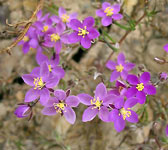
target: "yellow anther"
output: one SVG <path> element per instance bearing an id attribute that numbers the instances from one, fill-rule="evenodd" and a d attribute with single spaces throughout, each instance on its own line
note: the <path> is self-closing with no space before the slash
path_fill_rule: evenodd
<path id="1" fill-rule="evenodd" d="M 29 41 L 29 37 L 28 36 L 24 36 L 23 40 L 24 42 L 28 42 Z"/>
<path id="2" fill-rule="evenodd" d="M 41 90 L 45 85 L 45 84 L 42 79 L 42 77 L 39 78 L 39 77 L 35 78 L 34 79 L 34 85 L 35 85 L 34 89 L 38 89 Z"/>
<path id="3" fill-rule="evenodd" d="M 49 72 L 52 72 L 52 68 L 51 65 L 48 65 Z"/>
<path id="4" fill-rule="evenodd" d="M 98 108 L 100 111 L 100 108 L 103 102 L 102 100 L 100 101 L 98 96 L 96 100 L 94 96 L 94 99 L 92 100 L 91 98 L 91 105 L 96 105 L 92 108 L 95 109 L 93 108 Z"/>
<path id="5" fill-rule="evenodd" d="M 43 31 L 41 32 L 45 32 L 48 31 L 49 28 L 47 24 L 46 26 L 43 26 Z"/>
<path id="6" fill-rule="evenodd" d="M 117 65 L 116 68 L 117 72 L 122 72 L 124 68 L 121 64 L 119 65 Z"/>
<path id="7" fill-rule="evenodd" d="M 120 109 L 120 112 L 123 118 L 124 121 L 126 118 L 126 117 L 130 117 L 131 115 L 131 111 L 127 111 L 131 108 L 127 108 L 128 110 L 125 109 L 125 108 L 121 108 L 123 109 Z M 120 115 L 120 114 L 119 113 L 119 115 Z"/>
<path id="8" fill-rule="evenodd" d="M 60 36 L 57 34 L 51 34 L 51 41 L 58 42 L 56 41 L 60 40 Z"/>
<path id="9" fill-rule="evenodd" d="M 62 21 L 65 23 L 69 22 L 69 18 L 70 18 L 67 14 L 63 14 L 61 17 Z"/>
<path id="10" fill-rule="evenodd" d="M 105 14 L 106 12 L 106 16 L 112 16 L 113 15 L 113 11 L 114 9 L 110 7 L 107 7 L 104 11 Z"/>
<path id="11" fill-rule="evenodd" d="M 138 91 L 142 91 L 144 88 L 144 84 L 142 83 L 138 84 L 137 84 L 136 88 Z"/>
<path id="12" fill-rule="evenodd" d="M 83 37 L 84 39 L 85 35 L 89 34 L 90 33 L 86 30 L 86 26 L 84 26 L 84 29 L 83 29 L 79 27 L 78 30 L 79 28 L 78 35 L 84 36 Z"/>
<path id="13" fill-rule="evenodd" d="M 59 102 L 61 103 L 53 103 L 54 108 L 55 108 L 57 113 L 63 113 L 61 112 L 65 111 L 65 107 L 68 105 L 63 102 Z"/>

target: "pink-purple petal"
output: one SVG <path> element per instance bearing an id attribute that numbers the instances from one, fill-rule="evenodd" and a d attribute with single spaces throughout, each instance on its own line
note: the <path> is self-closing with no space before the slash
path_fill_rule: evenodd
<path id="1" fill-rule="evenodd" d="M 127 76 L 127 80 L 129 83 L 129 84 L 133 85 L 137 85 L 139 82 L 139 80 L 136 75 L 131 75 L 131 74 Z"/>
<path id="2" fill-rule="evenodd" d="M 48 61 L 48 60 L 47 56 L 41 53 L 42 52 L 37 52 L 36 56 L 36 60 L 39 65 L 43 63 L 44 61 Z"/>
<path id="3" fill-rule="evenodd" d="M 45 62 L 44 61 L 40 67 L 40 78 L 41 76 L 44 81 L 48 78 L 49 74 L 48 64 Z"/>
<path id="4" fill-rule="evenodd" d="M 143 104 L 145 103 L 146 99 L 146 94 L 142 91 L 137 91 L 136 97 L 138 98 L 138 103 Z"/>
<path id="5" fill-rule="evenodd" d="M 130 110 L 128 110 L 132 113 L 131 114 L 128 118 L 127 116 L 126 119 L 128 122 L 134 123 L 137 123 L 138 121 L 138 116 L 134 111 Z"/>
<path id="6" fill-rule="evenodd" d="M 83 22 L 83 26 L 86 26 L 88 28 L 92 27 L 94 25 L 95 21 L 93 17 L 89 16 L 90 17 L 85 18 Z"/>
<path id="7" fill-rule="evenodd" d="M 135 86 L 131 87 L 126 91 L 126 95 L 128 99 L 129 98 L 135 96 L 137 92 L 137 90 Z"/>
<path id="8" fill-rule="evenodd" d="M 99 111 L 98 115 L 101 120 L 105 122 L 109 122 L 109 111 L 107 107 L 103 106 L 102 106 Z"/>
<path id="9" fill-rule="evenodd" d="M 76 115 L 74 111 L 71 107 L 66 107 L 64 112 L 64 116 L 65 118 L 70 124 L 74 124 L 76 119 Z"/>
<path id="10" fill-rule="evenodd" d="M 56 115 L 57 114 L 55 109 L 53 108 L 55 107 L 44 107 L 42 111 L 42 114 L 45 115 L 49 116 Z"/>
<path id="11" fill-rule="evenodd" d="M 47 84 L 46 82 L 46 87 L 49 88 L 53 88 L 53 87 L 57 86 L 57 85 L 59 82 L 59 78 L 56 76 L 53 77 L 48 79 Z"/>
<path id="12" fill-rule="evenodd" d="M 91 100 L 94 98 L 89 95 L 84 93 L 81 94 L 76 95 L 78 96 L 80 102 L 85 105 L 91 105 Z"/>
<path id="13" fill-rule="evenodd" d="M 125 57 L 123 53 L 120 53 L 118 56 L 117 60 L 118 64 L 120 64 L 124 65 L 125 63 Z"/>
<path id="14" fill-rule="evenodd" d="M 106 8 L 111 6 L 111 4 L 107 2 L 104 2 L 102 5 L 102 7 L 105 11 Z"/>
<path id="15" fill-rule="evenodd" d="M 139 79 L 141 83 L 144 83 L 145 84 L 149 82 L 151 77 L 150 78 L 150 73 L 148 72 L 144 72 L 140 77 L 140 79 Z"/>
<path id="16" fill-rule="evenodd" d="M 123 15 L 119 14 L 113 14 L 112 17 L 112 19 L 117 20 L 121 20 L 123 17 Z"/>
<path id="17" fill-rule="evenodd" d="M 88 36 L 85 36 L 85 37 L 81 39 L 81 44 L 84 48 L 89 49 L 91 46 L 91 39 L 88 38 Z"/>
<path id="18" fill-rule="evenodd" d="M 62 48 L 62 42 L 60 40 L 56 42 L 54 47 L 57 54 L 59 54 Z"/>
<path id="19" fill-rule="evenodd" d="M 130 97 L 132 98 L 128 98 L 125 103 L 124 106 L 124 108 L 131 108 L 137 104 L 139 99 L 135 97 Z"/>
<path id="20" fill-rule="evenodd" d="M 70 95 L 72 96 L 68 96 L 65 101 L 68 106 L 73 107 L 77 107 L 79 104 L 79 98 L 76 96 Z"/>
<path id="21" fill-rule="evenodd" d="M 121 75 L 122 79 L 126 80 L 128 75 L 128 72 L 124 70 L 121 72 Z"/>
<path id="22" fill-rule="evenodd" d="M 78 32 L 74 31 L 76 32 L 71 33 L 68 38 L 69 42 L 72 43 L 76 43 L 80 41 L 82 37 L 78 35 Z"/>
<path id="23" fill-rule="evenodd" d="M 29 86 L 34 86 L 34 78 L 36 78 L 36 76 L 31 74 L 24 74 L 22 77 L 22 78 L 26 84 L 31 85 Z"/>
<path id="24" fill-rule="evenodd" d="M 131 63 L 127 62 L 129 63 L 125 63 L 124 68 L 124 70 L 128 71 L 132 70 L 135 66 L 135 64 Z"/>
<path id="25" fill-rule="evenodd" d="M 112 18 L 108 16 L 104 17 L 103 17 L 101 21 L 102 25 L 105 26 L 110 26 L 108 25 L 112 24 Z"/>
<path id="26" fill-rule="evenodd" d="M 96 15 L 100 17 L 105 17 L 106 15 L 103 10 L 104 9 L 99 9 L 96 11 Z"/>
<path id="27" fill-rule="evenodd" d="M 93 106 L 91 106 L 86 109 L 85 110 L 82 117 L 82 121 L 85 122 L 90 121 L 94 119 L 98 113 L 98 109 L 93 108 Z"/>
<path id="28" fill-rule="evenodd" d="M 39 95 L 39 90 L 36 90 L 32 88 L 29 90 L 28 90 L 25 96 L 25 102 L 31 102 L 37 99 L 38 99 Z"/>
<path id="29" fill-rule="evenodd" d="M 96 29 L 92 28 L 87 31 L 89 32 L 88 36 L 90 39 L 94 39 L 98 37 L 100 34 Z"/>
<path id="30" fill-rule="evenodd" d="M 66 14 L 66 11 L 63 7 L 59 7 L 58 13 L 60 18 L 63 14 Z"/>
<path id="31" fill-rule="evenodd" d="M 167 124 L 165 130 L 166 136 L 168 136 L 168 126 Z"/>
<path id="32" fill-rule="evenodd" d="M 167 44 L 163 47 L 166 52 L 168 52 L 168 44 Z"/>
<path id="33" fill-rule="evenodd" d="M 78 20 L 76 19 L 72 19 L 70 22 L 70 26 L 73 30 L 78 31 L 79 29 L 78 30 L 79 26 L 81 28 L 83 28 L 83 27 L 82 23 Z"/>
<path id="34" fill-rule="evenodd" d="M 124 105 L 124 97 L 120 96 L 116 98 L 114 102 L 115 107 L 118 109 L 122 108 Z"/>
<path id="35" fill-rule="evenodd" d="M 100 101 L 101 100 L 105 97 L 107 93 L 106 87 L 102 82 L 98 84 L 95 91 L 95 98 L 99 97 Z"/>
<path id="36" fill-rule="evenodd" d="M 116 98 L 116 95 L 109 93 L 111 94 L 107 95 L 104 99 L 103 97 L 103 105 L 105 106 L 109 106 L 109 104 L 113 104 Z"/>
<path id="37" fill-rule="evenodd" d="M 152 85 L 145 85 L 144 88 L 144 92 L 148 94 L 149 95 L 155 95 L 156 93 L 156 88 Z"/>
<path id="38" fill-rule="evenodd" d="M 45 105 L 48 101 L 50 97 L 50 93 L 48 89 L 44 88 L 40 90 L 40 100 L 39 100 L 41 105 Z"/>
<path id="39" fill-rule="evenodd" d="M 54 91 L 54 96 L 59 100 L 65 100 L 66 96 L 66 95 L 65 91 L 64 91 L 60 89 Z"/>
<path id="40" fill-rule="evenodd" d="M 115 80 L 120 76 L 120 72 L 114 71 L 111 73 L 110 82 L 116 81 Z"/>
<path id="41" fill-rule="evenodd" d="M 111 70 L 115 70 L 116 68 L 117 63 L 116 65 L 116 63 L 110 60 L 109 60 L 106 65 L 107 68 Z"/>

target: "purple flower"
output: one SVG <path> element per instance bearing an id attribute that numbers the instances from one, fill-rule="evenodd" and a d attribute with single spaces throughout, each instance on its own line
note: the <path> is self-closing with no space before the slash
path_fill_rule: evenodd
<path id="1" fill-rule="evenodd" d="M 165 130 L 166 136 L 168 136 L 168 126 L 167 124 Z"/>
<path id="2" fill-rule="evenodd" d="M 120 14 L 119 13 L 120 9 L 120 5 L 119 4 L 111 5 L 110 3 L 106 2 L 105 1 L 102 5 L 102 9 L 98 9 L 96 12 L 96 15 L 103 18 L 102 19 L 101 21 L 103 26 L 107 26 L 111 24 L 112 24 L 112 20 L 120 20 L 124 17 Z"/>
<path id="3" fill-rule="evenodd" d="M 167 44 L 163 47 L 166 52 L 168 52 L 168 44 Z"/>
<path id="4" fill-rule="evenodd" d="M 80 42 L 80 43 L 83 47 L 87 49 L 91 47 L 91 41 L 96 38 L 100 35 L 98 31 L 93 27 L 95 23 L 95 21 L 93 17 L 88 17 L 84 19 L 83 23 L 82 24 L 79 20 L 75 19 L 72 19 L 70 22 L 70 27 L 75 31 L 69 35 L 69 42 L 71 43 L 75 43 Z"/>
<path id="5" fill-rule="evenodd" d="M 162 72 L 161 74 L 160 72 L 160 80 L 165 81 L 163 80 L 167 80 L 168 76 L 168 74 L 166 72 Z"/>
<path id="6" fill-rule="evenodd" d="M 49 74 L 50 78 L 54 76 L 56 76 L 60 79 L 64 77 L 65 73 L 64 69 L 57 65 L 59 65 L 59 55 L 57 54 L 49 60 L 47 56 L 43 55 L 41 52 L 37 52 L 36 58 L 37 62 L 40 66 L 44 63 L 46 63 L 47 67 L 48 65 Z"/>
<path id="7" fill-rule="evenodd" d="M 22 49 L 23 49 L 24 54 L 25 54 L 32 48 L 37 48 L 39 44 L 38 42 L 38 38 L 36 33 L 36 29 L 32 27 L 30 27 L 28 31 L 21 41 L 17 44 L 19 45 L 23 45 Z"/>
<path id="8" fill-rule="evenodd" d="M 127 80 L 132 86 L 132 87 L 128 89 L 126 95 L 127 97 L 131 97 L 136 95 L 136 97 L 140 100 L 138 101 L 140 104 L 144 104 L 146 99 L 146 95 L 155 95 L 156 93 L 156 88 L 149 82 L 151 77 L 150 78 L 150 73 L 148 72 L 144 72 L 139 78 L 139 80 L 137 76 L 133 75 L 128 75 Z"/>
<path id="9" fill-rule="evenodd" d="M 77 17 L 77 13 L 73 13 L 69 15 L 67 13 L 65 9 L 61 7 L 60 7 L 58 11 L 59 15 L 59 17 L 60 17 L 62 22 L 67 24 L 68 27 L 70 27 L 70 26 L 69 22 L 73 19 L 76 19 Z"/>
<path id="10" fill-rule="evenodd" d="M 135 64 L 127 62 L 125 62 L 125 57 L 123 53 L 120 53 L 118 56 L 117 63 L 114 62 L 110 60 L 107 62 L 106 67 L 111 70 L 113 70 L 112 74 L 111 75 L 110 82 L 111 82 L 115 81 L 120 75 L 125 81 L 128 75 L 128 71 L 132 70 L 135 66 Z"/>
<path id="11" fill-rule="evenodd" d="M 114 127 L 118 133 L 119 132 L 122 131 L 125 127 L 126 119 L 129 122 L 133 123 L 137 123 L 138 121 L 138 115 L 132 110 L 131 109 L 133 106 L 137 104 L 138 100 L 138 99 L 134 97 L 128 98 L 125 102 L 124 100 L 124 96 L 118 96 L 114 101 L 115 107 L 109 114 L 109 121 L 115 122 L 114 123 Z"/>
<path id="12" fill-rule="evenodd" d="M 46 35 L 44 39 L 46 41 L 43 44 L 44 46 L 49 47 L 54 47 L 57 54 L 59 54 L 61 50 L 62 46 L 62 43 L 68 44 L 69 43 L 68 40 L 68 35 L 64 33 L 63 33 L 65 29 L 64 25 L 62 23 L 58 23 L 55 28 L 51 28 L 49 32 L 50 33 Z"/>
<path id="13" fill-rule="evenodd" d="M 22 78 L 26 84 L 27 84 L 33 87 L 26 93 L 25 100 L 25 102 L 31 102 L 39 98 L 40 96 L 39 102 L 43 105 L 47 102 L 50 97 L 50 92 L 48 88 L 52 88 L 56 86 L 58 84 L 59 80 L 60 79 L 56 76 L 50 78 L 49 74 L 49 70 L 47 64 L 45 63 L 43 63 L 40 67 L 34 68 L 31 74 L 26 74 L 22 76 Z"/>
<path id="14" fill-rule="evenodd" d="M 111 90 L 108 91 L 108 94 L 113 94 L 118 96 L 123 95 L 126 93 L 127 89 L 126 84 L 123 82 L 119 80 L 117 80 L 116 83 L 116 87 Z"/>
<path id="15" fill-rule="evenodd" d="M 29 110 L 31 110 L 29 106 L 27 105 L 21 105 L 19 106 L 18 106 L 14 113 L 16 116 L 16 117 L 21 118 L 28 117 L 30 115 L 31 111 Z"/>
<path id="16" fill-rule="evenodd" d="M 42 114 L 50 116 L 53 115 L 57 115 L 55 114 L 59 113 L 64 116 L 67 121 L 72 124 L 74 124 L 74 123 L 76 119 L 76 115 L 74 111 L 71 107 L 77 107 L 79 103 L 78 97 L 76 96 L 70 95 L 72 96 L 67 96 L 65 92 L 62 90 L 57 90 L 54 92 L 54 96 L 56 97 L 51 97 L 49 101 L 43 106 L 45 106 L 43 110 L 42 109 Z"/>
<path id="17" fill-rule="evenodd" d="M 98 113 L 99 118 L 103 121 L 108 122 L 109 111 L 108 108 L 109 104 L 113 103 L 113 99 L 117 96 L 113 95 L 108 95 L 107 92 L 105 85 L 102 83 L 101 83 L 97 85 L 95 92 L 95 96 L 93 97 L 87 94 L 83 93 L 78 95 L 80 102 L 88 106 L 88 107 L 84 112 L 82 117 L 82 121 L 85 122 L 90 121 L 95 118 Z"/>

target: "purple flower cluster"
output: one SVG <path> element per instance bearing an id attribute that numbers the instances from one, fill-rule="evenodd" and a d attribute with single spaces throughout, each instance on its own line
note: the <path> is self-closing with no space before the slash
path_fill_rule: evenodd
<path id="1" fill-rule="evenodd" d="M 36 60 L 39 66 L 33 69 L 30 74 L 24 74 L 22 77 L 25 83 L 32 87 L 26 92 L 24 103 L 15 110 L 15 115 L 20 118 L 28 117 L 32 115 L 32 108 L 38 101 L 44 107 L 41 114 L 49 116 L 59 114 L 64 117 L 69 123 L 74 124 L 76 119 L 76 114 L 72 107 L 78 107 L 79 103 L 85 104 L 87 108 L 83 111 L 82 121 L 85 122 L 93 120 L 97 115 L 102 121 L 114 123 L 114 128 L 119 132 L 124 129 L 127 121 L 131 123 L 138 123 L 138 116 L 133 107 L 138 103 L 144 104 L 147 95 L 156 95 L 156 88 L 152 84 L 150 80 L 151 78 L 149 72 L 144 72 L 139 76 L 128 73 L 135 67 L 135 64 L 125 61 L 125 57 L 123 53 L 118 54 L 117 62 L 109 60 L 105 66 L 112 71 L 110 79 L 110 82 L 115 82 L 115 87 L 111 88 L 107 88 L 103 82 L 97 85 L 93 96 L 85 93 L 81 93 L 76 96 L 70 94 L 70 90 L 65 91 L 61 89 L 55 89 L 61 80 L 65 75 L 65 71 L 59 64 L 59 55 L 61 52 L 63 45 L 67 45 L 77 43 L 79 42 L 81 46 L 87 49 L 91 47 L 93 41 L 101 35 L 95 27 L 95 22 L 94 18 L 90 16 L 81 21 L 77 20 L 77 14 L 73 13 L 69 15 L 64 8 L 60 7 L 58 11 L 59 16 L 47 14 L 43 16 L 41 10 L 37 14 L 37 21 L 31 26 L 21 42 L 18 44 L 23 45 L 23 51 L 25 54 L 31 49 L 37 49 Z M 104 2 L 101 9 L 96 11 L 97 16 L 102 17 L 101 21 L 103 26 L 111 25 L 113 21 L 122 19 L 123 16 L 120 13 L 120 5 L 118 4 L 111 5 L 110 3 Z M 49 48 L 53 48 L 54 50 L 52 57 L 48 58 L 48 56 L 44 55 L 43 51 Z M 161 78 L 167 78 L 163 73 Z"/>

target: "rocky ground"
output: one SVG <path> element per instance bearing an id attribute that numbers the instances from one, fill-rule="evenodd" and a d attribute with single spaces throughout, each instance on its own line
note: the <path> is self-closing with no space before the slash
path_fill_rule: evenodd
<path id="1" fill-rule="evenodd" d="M 12 55 L 4 54 L 0 54 L 0 150 L 86 150 L 158 150 L 161 144 L 163 150 L 168 150 L 168 146 L 160 138 L 165 137 L 164 132 L 165 122 L 161 118 L 159 122 L 156 119 L 158 108 L 161 104 L 161 101 L 168 102 L 167 84 L 158 88 L 158 92 L 156 98 L 150 96 L 150 104 L 147 109 L 148 115 L 148 120 L 144 123 L 143 121 L 136 125 L 132 125 L 128 124 L 127 128 L 121 133 L 117 133 L 114 129 L 112 123 L 106 123 L 102 122 L 97 118 L 90 122 L 86 123 L 82 123 L 81 119 L 82 113 L 85 108 L 81 104 L 77 110 L 76 108 L 77 120 L 73 126 L 66 122 L 63 117 L 57 116 L 49 117 L 41 115 L 41 105 L 37 106 L 34 111 L 34 116 L 30 122 L 25 119 L 17 119 L 13 113 L 18 104 L 24 100 L 25 92 L 30 88 L 21 80 L 21 74 L 28 73 L 37 65 L 35 59 L 35 50 L 30 51 L 26 56 L 22 52 L 21 47 L 17 46 L 12 49 Z M 155 82 L 158 80 L 158 74 L 162 71 L 168 71 L 168 66 L 159 64 L 154 61 L 154 57 L 160 57 L 168 59 L 163 47 L 168 41 L 168 0 L 159 0 L 149 2 L 149 9 L 152 10 L 156 5 L 156 9 L 160 11 L 150 22 L 146 18 L 142 20 L 141 25 L 137 26 L 135 31 L 132 31 L 123 42 L 120 47 L 120 51 L 124 52 L 128 60 L 133 62 L 140 66 L 144 66 L 144 68 L 152 73 L 152 81 Z M 66 48 L 61 56 L 61 63 L 67 67 L 65 79 L 68 86 L 75 85 L 72 89 L 72 93 L 75 94 L 84 91 L 92 94 L 96 84 L 100 82 L 100 78 L 93 79 L 95 68 L 104 63 L 111 51 L 111 50 L 105 43 L 96 43 L 89 51 L 84 53 L 80 59 L 74 55 L 80 52 L 78 48 L 74 48 L 70 53 Z M 8 19 L 10 23 L 16 23 L 24 20 L 30 17 L 38 2 L 37 0 L 0 0 L 0 49 L 8 46 L 16 37 L 12 35 L 5 35 L 2 31 L 12 30 L 5 25 L 5 20 Z M 55 5 L 64 7 L 71 10 L 69 12 L 78 12 L 80 20 L 88 16 L 88 15 L 95 16 L 96 6 L 103 0 L 86 0 L 82 1 L 76 0 L 51 0 Z M 122 10 L 136 20 L 142 17 L 144 5 L 143 0 L 123 0 Z M 110 29 L 109 33 L 114 39 L 118 40 L 124 35 L 126 31 L 122 30 L 118 27 L 114 25 Z M 110 76 L 109 70 L 105 69 L 103 73 L 106 79 Z M 118 52 L 113 55 L 112 59 L 116 60 Z M 90 77 L 87 76 L 88 69 L 92 72 Z M 46 6 L 49 2 L 44 6 L 44 11 L 48 11 Z M 125 23 L 125 20 L 119 23 Z M 138 71 L 137 67 L 135 72 Z M 159 145 L 157 143 L 158 139 Z"/>

